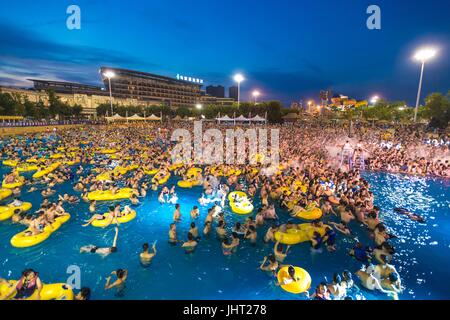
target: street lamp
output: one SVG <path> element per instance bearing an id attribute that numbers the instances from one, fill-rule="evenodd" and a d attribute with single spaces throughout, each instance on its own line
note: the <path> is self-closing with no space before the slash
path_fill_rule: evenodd
<path id="1" fill-rule="evenodd" d="M 370 99 L 370 101 L 374 106 L 379 100 L 379 96 L 376 95 L 374 96 Z"/>
<path id="2" fill-rule="evenodd" d="M 201 105 L 203 104 L 197 103 L 196 105 L 196 109 L 201 110 L 203 106 Z"/>
<path id="3" fill-rule="evenodd" d="M 256 90 L 252 92 L 252 94 L 254 98 L 254 100 L 255 106 L 257 103 L 257 99 L 260 95 L 260 92 Z"/>
<path id="4" fill-rule="evenodd" d="M 307 102 L 308 106 L 308 112 L 311 112 L 311 107 L 313 103 L 313 102 L 314 101 L 310 100 Z"/>
<path id="5" fill-rule="evenodd" d="M 245 80 L 245 79 L 242 74 L 236 74 L 234 77 L 234 81 L 236 81 L 238 85 L 238 108 L 240 104 L 240 83 Z"/>
<path id="6" fill-rule="evenodd" d="M 111 115 L 112 116 L 114 115 L 113 112 L 112 93 L 111 82 L 111 78 L 115 77 L 117 75 L 112 71 L 107 71 L 102 74 L 107 78 L 108 78 L 109 84 L 110 97 Z"/>
<path id="7" fill-rule="evenodd" d="M 416 103 L 414 117 L 414 122 L 416 122 L 417 118 L 418 109 L 419 105 L 421 92 L 423 76 L 425 63 L 428 60 L 432 58 L 436 55 L 436 50 L 432 48 L 423 48 L 416 52 L 414 58 L 422 63 L 418 90 Z"/>

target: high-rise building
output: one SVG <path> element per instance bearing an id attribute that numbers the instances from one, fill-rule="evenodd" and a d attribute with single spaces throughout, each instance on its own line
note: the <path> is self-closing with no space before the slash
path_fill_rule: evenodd
<path id="1" fill-rule="evenodd" d="M 179 107 L 183 106 L 190 107 L 194 106 L 200 100 L 201 84 L 195 83 L 168 77 L 143 72 L 124 69 L 102 67 L 100 70 L 107 92 L 109 92 L 109 81 L 104 75 L 105 71 L 110 71 L 114 72 L 115 76 L 111 78 L 111 85 L 112 93 L 115 98 L 130 99 L 135 99 L 155 103 L 160 103 L 172 107 Z"/>
<path id="2" fill-rule="evenodd" d="M 234 98 L 232 99 L 238 100 L 238 87 L 236 86 L 233 86 L 229 87 L 229 98 Z"/>
<path id="3" fill-rule="evenodd" d="M 224 98 L 225 96 L 225 89 L 224 87 L 220 85 L 216 86 L 211 85 L 206 87 L 206 93 L 211 96 L 218 98 Z"/>

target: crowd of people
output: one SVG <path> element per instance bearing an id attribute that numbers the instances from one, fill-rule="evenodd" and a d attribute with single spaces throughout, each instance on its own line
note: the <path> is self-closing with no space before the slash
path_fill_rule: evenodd
<path id="1" fill-rule="evenodd" d="M 300 281 L 293 265 L 284 265 L 285 258 L 292 254 L 291 247 L 276 235 L 302 232 L 302 219 L 313 232 L 306 238 L 313 252 L 341 250 L 336 245 L 338 237 L 345 237 L 354 241 L 354 247 L 347 253 L 364 265 L 358 270 L 350 271 L 344 266 L 342 272 L 334 274 L 331 282 L 320 282 L 314 290 L 304 292 L 311 300 L 351 299 L 356 286 L 353 275 L 357 276 L 365 290 L 378 291 L 396 299 L 403 289 L 400 276 L 395 267 L 395 236 L 383 221 L 382 208 L 376 207 L 369 183 L 360 174 L 364 170 L 444 177 L 450 177 L 449 155 L 449 141 L 447 136 L 436 137 L 406 128 L 389 129 L 360 126 L 354 128 L 350 137 L 347 128 L 336 126 L 321 126 L 313 123 L 284 126 L 267 126 L 267 129 L 280 129 L 280 164 L 274 168 L 271 163 L 220 164 L 212 165 L 190 162 L 173 163 L 172 151 L 176 142 L 171 140 L 172 127 L 193 130 L 192 124 L 182 122 L 162 127 L 158 124 L 140 124 L 85 127 L 4 139 L 0 151 L 2 158 L 8 161 L 11 169 L 4 177 L 4 183 L 11 185 L 13 200 L 9 205 L 15 208 L 11 221 L 27 225 L 29 235 L 39 235 L 59 217 L 66 215 L 65 205 L 86 201 L 92 214 L 84 226 L 99 223 L 104 227 L 115 226 L 115 235 L 111 247 L 101 247 L 91 244 L 80 247 L 80 253 L 106 255 L 117 253 L 120 224 L 130 222 L 136 213 L 133 207 L 145 201 L 148 193 L 156 192 L 160 203 L 174 205 L 173 221 L 168 227 L 168 242 L 174 246 L 180 245 L 187 254 L 195 254 L 199 237 L 219 238 L 224 256 L 237 254 L 240 246 L 255 246 L 259 242 L 274 245 L 259 267 L 262 271 L 274 276 L 274 281 L 281 287 Z M 182 219 L 183 201 L 177 197 L 178 186 L 168 183 L 168 179 L 174 176 L 203 188 L 198 196 L 199 204 L 191 209 L 187 219 Z M 244 191 L 255 208 L 242 222 L 230 223 L 227 195 L 236 191 Z M 16 299 L 26 299 L 42 287 L 38 274 L 32 270 L 25 270 L 21 279 L 10 288 Z M 129 275 L 126 268 L 112 271 L 105 284 L 105 290 L 115 289 L 119 298 L 125 295 L 125 283 Z M 42 200 L 40 208 L 33 213 L 21 209 L 21 195 L 26 192 L 38 193 Z M 128 193 L 121 202 L 114 203 L 104 215 L 97 212 L 98 199 L 91 195 L 107 195 L 113 198 L 124 192 Z M 24 179 L 17 168 L 35 163 L 37 172 L 45 170 L 56 162 L 58 167 L 41 177 Z M 157 245 L 144 243 L 139 258 L 143 266 L 148 266 L 157 255 Z M 354 235 L 355 228 L 360 228 L 370 236 L 371 243 L 362 244 Z M 185 220 L 189 221 L 189 233 L 180 240 L 176 227 Z M 57 194 L 56 187 L 65 183 L 73 184 L 73 194 Z M 90 298 L 90 288 L 83 288 L 76 298 L 81 300 Z M 283 279 L 276 279 L 278 271 L 285 266 L 288 271 Z M 198 206 L 207 206 L 207 216 L 201 216 Z M 221 130 L 230 129 L 209 123 L 203 129 L 215 127 Z M 407 216 L 417 221 L 421 218 L 406 210 Z M 111 275 L 117 279 L 112 283 Z"/>

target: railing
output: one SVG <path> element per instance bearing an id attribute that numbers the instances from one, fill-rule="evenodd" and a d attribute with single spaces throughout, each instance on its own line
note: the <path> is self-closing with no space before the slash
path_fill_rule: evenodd
<path id="1" fill-rule="evenodd" d="M 91 125 L 98 125 L 106 123 L 104 121 L 82 120 L 72 120 L 50 121 L 44 121 L 22 120 L 20 121 L 0 121 L 0 127 L 22 127 L 45 126 L 50 126 L 73 125 L 80 124 Z"/>

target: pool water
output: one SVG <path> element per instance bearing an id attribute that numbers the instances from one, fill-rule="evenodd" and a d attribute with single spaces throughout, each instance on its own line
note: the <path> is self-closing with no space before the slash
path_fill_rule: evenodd
<path id="1" fill-rule="evenodd" d="M 73 217 L 46 241 L 35 247 L 24 249 L 13 248 L 9 242 L 11 237 L 25 228 L 6 222 L 0 223 L 0 278 L 17 279 L 24 268 L 32 268 L 39 271 L 41 279 L 46 283 L 65 282 L 68 277 L 67 268 L 73 264 L 81 269 L 81 285 L 92 288 L 92 299 L 301 299 L 305 297 L 286 293 L 276 285 L 273 278 L 258 269 L 263 257 L 272 251 L 274 245 L 262 243 L 262 238 L 267 227 L 258 229 L 258 245 L 254 247 L 242 240 L 237 253 L 231 256 L 223 256 L 220 243 L 212 232 L 209 238 L 202 238 L 195 253 L 186 255 L 181 247 L 169 245 L 167 241 L 174 205 L 158 204 L 156 192 L 150 192 L 140 205 L 136 206 L 137 218 L 129 223 L 121 225 L 118 241 L 118 252 L 103 258 L 97 255 L 78 253 L 82 245 L 111 246 L 114 235 L 114 227 L 103 229 L 91 227 L 83 228 L 81 223 L 90 217 L 87 203 L 64 206 Z M 399 238 L 393 241 L 397 251 L 394 263 L 400 273 L 406 290 L 399 299 L 450 299 L 448 265 L 450 261 L 450 200 L 448 196 L 448 181 L 378 173 L 368 173 L 364 175 L 370 182 L 378 204 L 382 209 L 382 218 Z M 347 269 L 353 272 L 358 270 L 360 263 L 351 258 L 347 252 L 353 245 L 353 241 L 338 234 L 337 252 L 311 253 L 309 245 L 305 243 L 292 247 L 285 263 L 302 267 L 310 273 L 313 282 L 310 293 L 320 281 L 332 278 L 333 273 Z M 183 219 L 177 228 L 179 238 L 185 241 L 190 223 L 189 212 L 197 202 L 202 188 L 177 189 Z M 129 272 L 124 295 L 120 297 L 112 290 L 104 291 L 105 278 L 114 270 L 125 267 Z M 142 267 L 138 259 L 142 244 L 147 242 L 151 244 L 157 240 L 157 255 L 148 267 Z M 392 212 L 393 207 L 405 207 L 425 217 L 427 221 L 424 225 L 411 221 Z M 32 202 L 34 208 L 38 207 L 43 198 L 37 193 L 27 193 L 27 186 L 22 192 L 22 200 Z M 387 299 L 387 295 L 375 294 L 362 290 L 351 294 L 356 298 Z M 350 226 L 364 244 L 371 244 L 367 234 L 356 222 Z M 235 215 L 226 207 L 226 219 L 230 228 L 238 220 L 244 221 L 245 217 Z M 55 188 L 59 194 L 75 194 L 69 182 Z M 200 207 L 201 216 L 197 223 L 201 232 L 208 207 Z M 99 203 L 98 212 L 106 212 L 110 202 Z M 288 214 L 278 209 L 278 214 L 283 222 L 289 218 Z M 0 167 L 0 174 L 4 174 L 8 168 Z M 169 183 L 176 183 L 176 179 L 172 177 Z"/>

